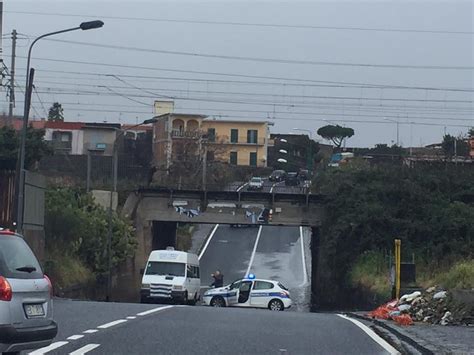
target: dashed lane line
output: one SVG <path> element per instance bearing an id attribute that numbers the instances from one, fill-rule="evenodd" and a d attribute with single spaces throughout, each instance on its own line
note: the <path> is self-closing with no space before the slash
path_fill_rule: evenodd
<path id="1" fill-rule="evenodd" d="M 127 316 L 126 319 L 132 320 L 138 318 L 135 316 Z"/>
<path id="2" fill-rule="evenodd" d="M 102 329 L 106 329 L 114 326 L 119 324 L 127 322 L 127 320 L 125 319 L 120 319 L 101 325 L 100 325 L 96 328 Z"/>
<path id="3" fill-rule="evenodd" d="M 371 329 L 359 321 L 351 318 L 347 316 L 341 314 L 337 314 L 338 316 L 351 322 L 357 326 L 361 329 L 373 340 L 378 344 L 391 355 L 399 355 L 400 353 L 398 350 L 393 347 Z"/>
<path id="4" fill-rule="evenodd" d="M 248 268 L 245 275 L 243 276 L 245 277 L 248 275 L 251 269 L 253 263 L 257 248 L 260 237 L 262 230 L 262 226 L 259 226 L 259 227 L 256 240 L 254 246 L 251 256 L 250 262 L 249 263 Z"/>
<path id="5" fill-rule="evenodd" d="M 88 344 L 68 354 L 71 355 L 82 355 L 87 353 L 99 347 L 101 345 L 99 344 Z"/>
<path id="6" fill-rule="evenodd" d="M 69 337 L 68 336 L 67 340 L 76 340 L 80 339 L 84 337 L 84 335 L 73 335 Z"/>
<path id="7" fill-rule="evenodd" d="M 137 313 L 137 316 L 143 316 L 147 315 L 161 311 L 171 308 L 175 307 L 173 306 L 162 306 L 164 307 L 160 307 L 149 310 L 143 312 Z"/>
<path id="8" fill-rule="evenodd" d="M 41 348 L 29 353 L 31 355 L 42 355 L 46 353 L 59 348 L 69 343 L 70 342 L 64 341 L 57 341 L 59 342 L 55 342 L 46 347 Z"/>
<path id="9" fill-rule="evenodd" d="M 98 332 L 98 330 L 96 329 L 90 329 L 85 331 L 82 333 L 89 334 L 90 334 Z"/>

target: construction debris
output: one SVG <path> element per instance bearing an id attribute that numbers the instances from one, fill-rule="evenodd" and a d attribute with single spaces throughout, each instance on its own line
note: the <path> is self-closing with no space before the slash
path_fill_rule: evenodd
<path id="1" fill-rule="evenodd" d="M 381 306 L 368 314 L 369 317 L 380 319 L 390 319 L 401 325 L 410 325 L 414 322 L 421 322 L 433 324 L 448 325 L 474 325 L 474 305 L 460 302 L 456 300 L 452 297 L 451 293 L 445 290 L 441 290 L 435 287 L 431 287 L 423 292 L 417 291 L 410 294 L 403 295 L 399 300 L 395 300 Z"/>

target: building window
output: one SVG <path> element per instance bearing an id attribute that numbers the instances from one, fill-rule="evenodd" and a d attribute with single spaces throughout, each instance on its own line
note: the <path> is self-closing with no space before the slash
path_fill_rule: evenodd
<path id="1" fill-rule="evenodd" d="M 207 161 L 213 161 L 215 160 L 215 156 L 214 151 L 207 151 L 206 156 Z"/>
<path id="2" fill-rule="evenodd" d="M 211 142 L 215 142 L 215 129 L 213 128 L 208 128 L 207 134 L 208 136 L 208 141 Z"/>
<path id="3" fill-rule="evenodd" d="M 237 152 L 230 152 L 230 164 L 233 165 L 237 165 L 237 163 L 238 157 Z"/>
<path id="4" fill-rule="evenodd" d="M 248 130 L 247 133 L 247 143 L 256 144 L 257 144 L 258 138 L 258 131 L 256 130 Z"/>
<path id="5" fill-rule="evenodd" d="M 238 143 L 238 129 L 231 129 L 230 142 L 233 143 Z"/>
<path id="6" fill-rule="evenodd" d="M 257 166 L 257 153 L 255 152 L 251 152 L 249 158 L 249 165 L 255 167 Z"/>

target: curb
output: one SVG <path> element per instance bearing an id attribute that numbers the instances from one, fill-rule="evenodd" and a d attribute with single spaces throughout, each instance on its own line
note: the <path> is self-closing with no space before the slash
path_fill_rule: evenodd
<path id="1" fill-rule="evenodd" d="M 375 325 L 384 329 L 393 335 L 401 341 L 406 343 L 415 349 L 419 352 L 424 355 L 434 355 L 435 353 L 421 345 L 411 338 L 395 329 L 378 320 L 362 316 L 354 313 L 348 312 L 347 315 L 351 317 L 356 318 L 363 320 L 372 322 Z M 389 339 L 384 339 L 387 341 Z M 390 344 L 393 345 L 395 344 Z"/>

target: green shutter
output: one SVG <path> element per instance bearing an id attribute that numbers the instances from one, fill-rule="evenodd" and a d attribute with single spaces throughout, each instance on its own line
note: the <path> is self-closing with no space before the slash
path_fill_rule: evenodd
<path id="1" fill-rule="evenodd" d="M 257 166 L 257 153 L 255 152 L 251 152 L 250 154 L 249 161 L 249 165 L 251 166 L 255 166 L 253 167 Z"/>
<path id="2" fill-rule="evenodd" d="M 238 143 L 238 129 L 231 129 L 231 133 L 230 142 L 233 143 Z"/>
<path id="3" fill-rule="evenodd" d="M 211 142 L 215 142 L 215 129 L 213 128 L 208 128 L 208 141 Z"/>
<path id="4" fill-rule="evenodd" d="M 237 165 L 238 155 L 237 157 L 237 152 L 230 152 L 230 164 L 235 165 Z"/>

